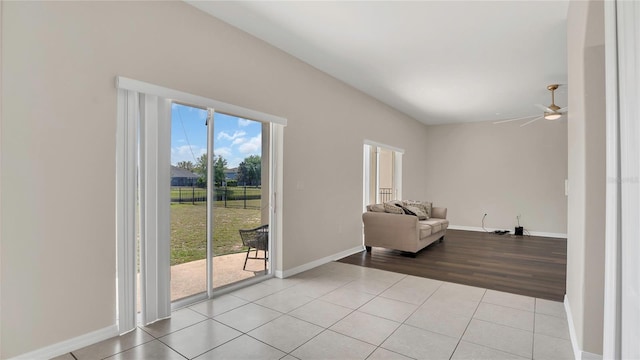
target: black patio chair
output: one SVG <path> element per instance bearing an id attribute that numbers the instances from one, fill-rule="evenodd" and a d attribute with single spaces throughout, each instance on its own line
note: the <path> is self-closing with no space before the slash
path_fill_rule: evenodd
<path id="1" fill-rule="evenodd" d="M 264 259 L 265 272 L 267 268 L 268 252 L 268 225 L 263 225 L 256 228 L 247 230 L 240 229 L 239 231 L 242 241 L 243 245 L 247 247 L 247 252 L 243 268 L 244 271 L 246 268 L 247 261 L 249 258 L 254 259 Z M 249 254 L 252 249 L 255 249 L 255 257 L 249 257 Z M 258 251 L 260 250 L 264 251 L 264 257 L 258 257 Z"/>

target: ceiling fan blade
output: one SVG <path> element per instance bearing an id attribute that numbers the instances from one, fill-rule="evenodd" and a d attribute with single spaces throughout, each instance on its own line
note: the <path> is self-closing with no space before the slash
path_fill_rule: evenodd
<path id="1" fill-rule="evenodd" d="M 519 126 L 522 127 L 526 126 L 534 122 L 543 118 L 543 116 L 540 116 L 521 125 Z"/>
<path id="2" fill-rule="evenodd" d="M 558 110 L 557 112 L 562 113 L 564 113 L 568 111 L 568 106 L 564 107 Z"/>
<path id="3" fill-rule="evenodd" d="M 534 105 L 544 111 L 549 112 L 554 112 L 553 110 L 548 107 L 541 104 L 536 104 Z"/>
<path id="4" fill-rule="evenodd" d="M 539 116 L 540 115 L 533 115 L 529 116 L 517 118 L 515 118 L 509 119 L 501 120 L 493 122 L 493 124 L 498 124 L 515 121 L 521 120 L 528 119 Z"/>

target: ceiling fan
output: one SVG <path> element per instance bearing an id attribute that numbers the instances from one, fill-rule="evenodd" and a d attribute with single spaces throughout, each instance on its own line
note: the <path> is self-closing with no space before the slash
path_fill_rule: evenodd
<path id="1" fill-rule="evenodd" d="M 494 122 L 493 124 L 498 124 L 515 121 L 528 119 L 535 118 L 520 125 L 522 127 L 530 124 L 540 119 L 553 120 L 557 120 L 561 118 L 567 111 L 568 107 L 561 108 L 555 104 L 555 100 L 554 93 L 560 85 L 558 84 L 552 84 L 546 87 L 551 93 L 551 103 L 548 107 L 540 104 L 535 105 L 544 111 L 542 116 L 536 115 L 510 119 L 502 120 Z"/>

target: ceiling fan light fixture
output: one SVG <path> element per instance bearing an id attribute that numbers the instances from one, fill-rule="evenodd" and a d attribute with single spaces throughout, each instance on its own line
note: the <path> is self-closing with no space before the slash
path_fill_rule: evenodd
<path id="1" fill-rule="evenodd" d="M 557 120 L 561 118 L 562 117 L 562 113 L 558 112 L 561 108 L 555 104 L 555 102 L 554 91 L 558 89 L 559 85 L 557 84 L 552 84 L 547 87 L 547 88 L 551 93 L 552 101 L 548 108 L 550 111 L 548 112 L 544 111 L 544 118 L 547 120 Z"/>
<path id="2" fill-rule="evenodd" d="M 561 118 L 562 116 L 562 114 L 561 113 L 553 112 L 544 112 L 544 118 L 547 120 L 557 120 Z"/>

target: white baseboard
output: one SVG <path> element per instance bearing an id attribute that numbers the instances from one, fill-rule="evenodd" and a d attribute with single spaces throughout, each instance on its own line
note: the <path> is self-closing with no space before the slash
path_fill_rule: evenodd
<path id="1" fill-rule="evenodd" d="M 582 360 L 602 360 L 604 356 L 596 354 L 584 351 L 581 352 Z"/>
<path id="2" fill-rule="evenodd" d="M 50 359 L 96 343 L 119 335 L 117 326 L 116 324 L 70 339 L 54 344 L 26 353 L 13 358 L 11 359 Z"/>
<path id="3" fill-rule="evenodd" d="M 568 328 L 569 326 L 570 339 L 572 346 L 574 354 L 576 360 L 602 360 L 602 355 L 592 353 L 581 350 L 577 340 L 577 337 L 574 325 L 572 314 L 569 303 L 568 298 L 565 293 L 564 303 L 565 311 L 567 316 Z"/>
<path id="4" fill-rule="evenodd" d="M 362 251 L 363 251 L 365 246 L 361 245 L 335 254 L 333 254 L 313 261 L 284 271 L 280 271 L 276 270 L 275 276 L 279 278 L 286 278 L 322 265 Z"/>
<path id="5" fill-rule="evenodd" d="M 541 232 L 531 231 L 527 231 L 530 235 L 535 236 L 543 237 L 562 238 L 566 239 L 568 234 L 558 233 Z M 486 231 L 480 227 L 475 227 L 459 225 L 449 225 L 448 229 L 459 230 L 473 231 L 480 232 Z M 500 229 L 488 228 L 484 228 L 489 232 L 493 232 L 496 230 L 503 230 L 505 229 Z"/>
<path id="6" fill-rule="evenodd" d="M 565 293 L 564 302 L 565 311 L 567 318 L 568 326 L 570 335 L 570 339 L 573 349 L 574 355 L 576 360 L 581 360 L 581 352 L 578 345 L 577 338 L 569 302 L 567 295 Z"/>

